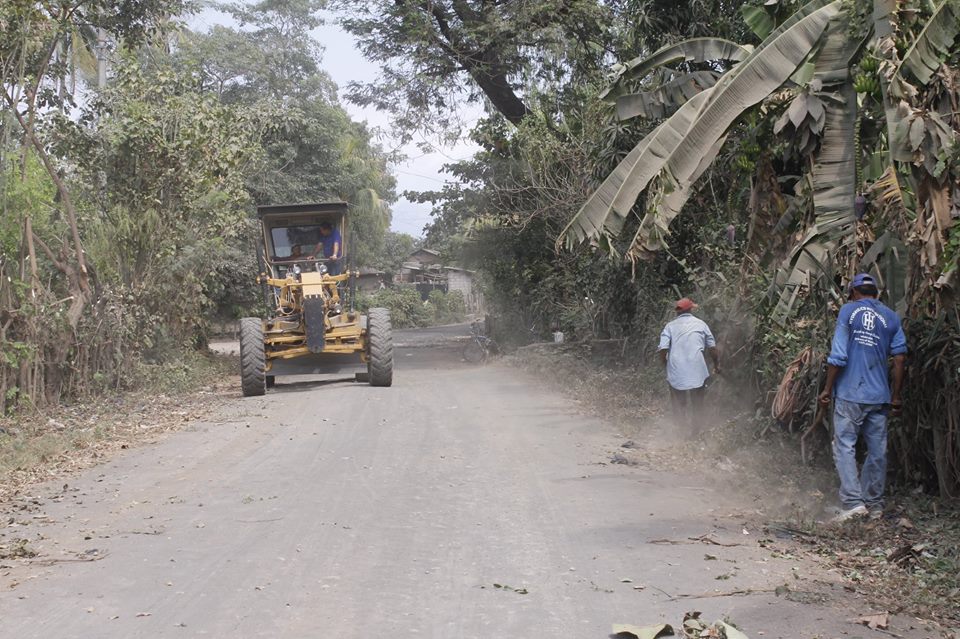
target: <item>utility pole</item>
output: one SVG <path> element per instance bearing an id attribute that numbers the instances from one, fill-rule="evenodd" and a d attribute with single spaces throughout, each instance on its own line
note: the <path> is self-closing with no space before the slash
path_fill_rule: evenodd
<path id="1" fill-rule="evenodd" d="M 105 30 L 101 26 L 97 31 L 97 58 L 98 80 L 98 87 L 101 91 L 106 87 L 107 69 L 107 39 Z"/>

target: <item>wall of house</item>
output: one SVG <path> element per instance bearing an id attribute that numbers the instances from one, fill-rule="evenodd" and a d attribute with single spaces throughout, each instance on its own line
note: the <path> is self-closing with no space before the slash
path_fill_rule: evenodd
<path id="1" fill-rule="evenodd" d="M 462 293 L 467 307 L 468 312 L 474 313 L 483 310 L 483 300 L 482 295 L 479 290 L 474 287 L 474 278 L 473 274 L 465 271 L 453 270 L 446 270 L 448 287 L 448 291 L 458 290 Z"/>

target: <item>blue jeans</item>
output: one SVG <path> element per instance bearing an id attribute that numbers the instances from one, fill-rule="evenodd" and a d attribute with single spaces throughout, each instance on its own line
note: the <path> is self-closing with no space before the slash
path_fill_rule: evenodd
<path id="1" fill-rule="evenodd" d="M 886 474 L 887 423 L 887 406 L 880 404 L 861 404 L 836 398 L 834 409 L 834 429 L 833 454 L 840 481 L 839 498 L 844 509 L 851 509 L 862 505 L 872 510 L 882 508 Z M 859 475 L 856 459 L 856 442 L 861 435 L 867 447 L 867 455 Z"/>

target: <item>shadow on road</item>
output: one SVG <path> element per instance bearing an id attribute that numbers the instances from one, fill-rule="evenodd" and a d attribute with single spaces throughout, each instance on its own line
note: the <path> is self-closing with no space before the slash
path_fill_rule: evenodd
<path id="1" fill-rule="evenodd" d="M 275 386 L 269 390 L 274 393 L 289 393 L 308 392 L 315 389 L 328 386 L 341 385 L 360 385 L 367 386 L 365 382 L 358 382 L 354 376 L 344 377 L 340 377 L 329 379 L 315 379 L 300 381 L 281 381 L 291 377 L 279 376 Z"/>

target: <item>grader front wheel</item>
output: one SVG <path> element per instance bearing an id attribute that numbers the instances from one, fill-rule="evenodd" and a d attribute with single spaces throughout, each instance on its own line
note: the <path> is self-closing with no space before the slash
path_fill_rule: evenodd
<path id="1" fill-rule="evenodd" d="M 261 396 L 266 393 L 267 377 L 265 373 L 265 357 L 264 340 L 262 324 L 260 318 L 242 318 L 240 322 L 240 347 L 241 381 L 242 392 L 244 396 Z"/>
<path id="2" fill-rule="evenodd" d="M 388 387 L 392 385 L 393 373 L 393 347 L 390 317 L 388 309 L 382 308 L 371 308 L 368 313 L 367 333 L 368 347 L 368 371 L 369 383 L 373 386 Z"/>

